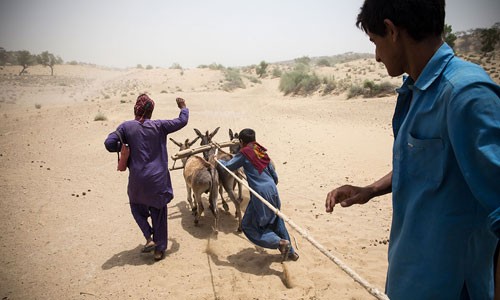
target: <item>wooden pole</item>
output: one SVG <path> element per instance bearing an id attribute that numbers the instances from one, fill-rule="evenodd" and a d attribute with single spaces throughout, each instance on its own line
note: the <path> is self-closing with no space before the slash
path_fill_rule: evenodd
<path id="1" fill-rule="evenodd" d="M 180 159 L 186 157 L 203 152 L 207 151 L 213 148 L 215 144 L 207 144 L 209 145 L 204 145 L 197 148 L 188 149 L 180 151 L 171 157 L 174 160 Z M 233 139 L 235 140 L 224 142 L 216 145 L 221 148 L 228 147 L 235 145 L 236 145 L 240 142 L 237 139 Z"/>

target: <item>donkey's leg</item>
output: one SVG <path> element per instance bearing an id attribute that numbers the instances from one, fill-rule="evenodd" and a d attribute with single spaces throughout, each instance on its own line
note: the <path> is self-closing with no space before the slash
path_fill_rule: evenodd
<path id="1" fill-rule="evenodd" d="M 241 226 L 241 222 L 242 218 L 240 206 L 241 202 L 239 199 L 237 199 L 234 193 L 233 188 L 234 180 L 232 180 L 224 182 L 224 188 L 226 191 L 229 197 L 234 204 L 236 209 L 236 214 L 235 212 L 236 217 L 238 220 L 238 227 L 237 231 L 240 232 L 242 231 Z"/>
<path id="2" fill-rule="evenodd" d="M 187 185 L 186 184 L 187 194 L 187 200 L 188 200 L 193 216 L 195 213 L 197 208 L 196 201 L 193 206 L 192 193 L 192 188 Z"/>
<path id="3" fill-rule="evenodd" d="M 194 196 L 196 204 L 196 208 L 197 208 L 194 214 L 195 216 L 195 217 L 194 221 L 195 225 L 198 225 L 202 212 L 203 214 L 204 209 L 201 197 L 201 192 L 197 191 L 195 191 Z"/>
<path id="4" fill-rule="evenodd" d="M 221 184 L 219 184 L 219 193 L 222 201 L 222 205 L 225 211 L 227 212 L 229 211 L 229 207 L 223 196 L 223 185 Z"/>

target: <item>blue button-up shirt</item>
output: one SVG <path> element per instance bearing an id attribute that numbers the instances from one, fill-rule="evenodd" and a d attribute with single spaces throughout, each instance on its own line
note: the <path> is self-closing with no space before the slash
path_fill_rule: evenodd
<path id="1" fill-rule="evenodd" d="M 500 87 L 478 66 L 455 57 L 452 50 L 447 44 L 443 44 L 430 60 L 415 83 L 409 76 L 400 89 L 393 121 L 394 136 L 392 189 L 393 197 L 393 217 L 388 258 L 389 264 L 386 289 L 390 299 L 459 299 L 468 293 L 469 299 L 493 299 L 493 255 L 500 233 Z"/>

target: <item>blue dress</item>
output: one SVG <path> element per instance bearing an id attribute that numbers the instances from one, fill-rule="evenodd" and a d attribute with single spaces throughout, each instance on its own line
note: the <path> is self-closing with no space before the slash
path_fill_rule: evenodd
<path id="1" fill-rule="evenodd" d="M 282 219 L 275 215 L 275 213 L 264 204 L 255 196 L 251 193 L 249 202 L 242 220 L 242 229 L 247 238 L 255 244 L 264 248 L 277 249 L 281 238 L 290 241 L 288 232 Z M 249 186 L 256 192 L 276 208 L 281 209 L 281 203 L 276 185 L 278 181 L 278 177 L 274 167 L 270 164 L 260 173 L 243 154 L 237 153 L 232 159 L 226 162 L 219 161 L 231 171 L 237 170 L 238 168 L 243 167 Z M 289 253 L 294 253 L 293 247 Z"/>

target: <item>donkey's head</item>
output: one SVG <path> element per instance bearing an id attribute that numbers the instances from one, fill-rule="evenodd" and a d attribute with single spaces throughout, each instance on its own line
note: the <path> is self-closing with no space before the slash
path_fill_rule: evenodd
<path id="1" fill-rule="evenodd" d="M 229 147 L 229 150 L 231 154 L 235 154 L 239 152 L 240 148 L 240 144 L 238 143 L 239 144 L 235 144 Z M 233 132 L 230 128 L 229 130 L 229 136 L 231 141 L 235 139 L 238 139 L 238 134 L 236 131 L 233 135 Z"/>
<path id="2" fill-rule="evenodd" d="M 203 135 L 198 129 L 195 128 L 194 130 L 196 134 L 197 134 L 201 141 L 200 144 L 201 146 L 210 144 L 212 141 L 213 136 L 217 133 L 220 127 L 217 127 L 213 132 L 209 133 L 208 129 Z M 204 151 L 203 154 L 204 157 L 208 162 L 210 154 L 210 150 L 206 150 L 208 151 Z"/>
<path id="3" fill-rule="evenodd" d="M 197 137 L 191 141 L 188 140 L 190 139 L 186 139 L 184 143 L 181 143 L 176 141 L 172 138 L 169 138 L 174 144 L 178 146 L 180 151 L 188 149 L 200 138 L 198 137 Z M 182 161 L 184 165 L 187 159 L 187 158 L 183 158 Z"/>

